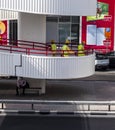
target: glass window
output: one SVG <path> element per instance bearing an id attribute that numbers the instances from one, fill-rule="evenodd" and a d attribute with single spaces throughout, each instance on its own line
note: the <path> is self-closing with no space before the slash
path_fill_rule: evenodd
<path id="1" fill-rule="evenodd" d="M 76 16 L 72 16 L 71 20 L 72 18 L 72 23 L 76 23 L 79 24 L 80 22 L 80 17 Z"/>
<path id="2" fill-rule="evenodd" d="M 57 35 L 56 33 L 57 37 L 56 35 L 57 38 L 53 40 L 55 40 L 61 42 L 65 42 L 66 38 L 67 39 L 76 44 L 77 43 L 79 43 L 79 31 L 80 17 L 78 16 L 51 16 L 53 17 L 49 16 L 47 18 L 47 22 L 56 22 L 57 24 L 57 29 L 56 27 L 57 31 Z M 51 28 L 55 28 L 53 26 L 53 24 L 49 24 L 53 27 Z"/>
<path id="3" fill-rule="evenodd" d="M 59 24 L 59 42 L 66 42 L 64 41 L 70 37 L 70 24 Z"/>
<path id="4" fill-rule="evenodd" d="M 79 24 L 71 24 L 71 42 L 79 42 Z"/>
<path id="5" fill-rule="evenodd" d="M 60 16 L 59 18 L 59 22 L 70 22 L 70 16 Z"/>
<path id="6" fill-rule="evenodd" d="M 55 16 L 49 17 L 50 16 L 46 17 L 46 21 L 51 22 L 58 22 L 58 17 L 53 17 Z"/>
<path id="7" fill-rule="evenodd" d="M 17 40 L 17 20 L 10 20 L 9 23 L 9 40 L 10 44 L 11 44 L 15 45 Z"/>

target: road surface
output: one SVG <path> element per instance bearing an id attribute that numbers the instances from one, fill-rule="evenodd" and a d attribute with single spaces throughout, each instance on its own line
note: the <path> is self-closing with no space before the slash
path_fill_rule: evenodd
<path id="1" fill-rule="evenodd" d="M 16 79 L 0 79 L 0 98 L 3 99 L 30 99 L 51 100 L 82 100 L 93 101 L 91 100 L 98 101 L 115 100 L 115 71 L 106 71 L 104 72 L 97 72 L 92 76 L 85 78 L 80 79 L 64 80 L 47 80 L 46 89 L 46 93 L 45 95 L 31 94 L 27 94 L 24 96 L 16 96 L 15 93 Z"/>

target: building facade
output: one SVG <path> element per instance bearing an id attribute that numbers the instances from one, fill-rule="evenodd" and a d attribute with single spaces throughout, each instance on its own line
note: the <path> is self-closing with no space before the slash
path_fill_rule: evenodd
<path id="1" fill-rule="evenodd" d="M 10 39 L 8 45 L 3 45 L 8 43 L 4 42 L 0 48 L 0 63 L 0 75 L 3 74 L 20 77 L 26 78 L 29 83 L 31 87 L 39 87 L 41 92 L 40 93 L 45 94 L 45 79 L 71 79 L 85 77 L 89 76 L 94 74 L 94 66 L 95 56 L 92 52 L 88 55 L 80 57 L 74 55 L 73 57 L 61 57 L 59 56 L 55 57 L 44 55 L 38 54 L 38 50 L 36 49 L 38 55 L 33 55 L 32 51 L 35 52 L 35 48 L 26 47 L 22 46 L 9 46 L 12 42 L 12 40 L 17 42 L 17 40 L 28 41 L 33 46 L 33 42 L 46 43 L 53 39 L 57 42 L 65 42 L 66 38 L 72 42 L 80 43 L 79 42 L 81 39 L 82 30 L 80 22 L 81 16 L 96 15 L 96 10 L 97 0 L 79 0 L 81 1 L 75 0 L 0 0 L 0 10 L 5 11 L 13 11 L 10 13 L 8 12 L 7 19 L 4 12 L 2 12 L 2 17 L 0 23 L 0 38 L 1 42 L 5 39 Z M 13 12 L 17 13 L 16 17 L 10 15 L 14 13 Z M 26 54 L 20 53 L 21 52 L 26 52 Z M 9 52 L 5 52 L 6 50 L 10 50 Z"/>
<path id="2" fill-rule="evenodd" d="M 5 25 L 7 30 L 6 31 L 4 36 L 2 33 L 0 37 L 9 39 L 10 41 L 15 40 L 24 40 L 44 42 L 43 43 L 49 42 L 53 39 L 57 42 L 63 42 L 67 39 L 71 41 L 71 43 L 79 44 L 80 42 L 84 41 L 86 46 L 86 48 L 90 48 L 101 51 L 99 50 L 108 51 L 115 50 L 115 43 L 114 45 L 115 37 L 114 28 L 115 24 L 114 19 L 115 10 L 114 12 L 115 2 L 110 1 L 106 0 L 91 1 L 91 0 L 84 2 L 76 2 L 73 6 L 74 1 L 63 1 L 57 0 L 56 2 L 48 0 L 48 1 L 43 0 L 35 1 L 37 0 L 31 1 L 33 0 L 26 1 L 28 0 L 22 1 L 12 1 L 11 3 L 5 4 L 9 1 L 3 1 L 1 0 L 1 9 L 0 14 L 1 20 Z M 99 10 L 101 10 L 100 14 L 99 15 Z M 25 33 L 26 30 L 29 33 Z M 17 12 L 13 11 L 18 11 L 18 14 Z"/>
<path id="3" fill-rule="evenodd" d="M 78 2 L 79 1 L 71 0 L 55 0 L 57 1 L 49 0 L 4 0 L 0 0 L 0 8 L 3 10 L 12 11 L 6 19 L 6 17 L 3 12 L 2 18 L 3 16 L 2 20 L 9 19 L 9 21 L 7 24 L 7 34 L 7 38 L 10 39 L 14 38 L 14 39 L 34 41 L 44 42 L 48 42 L 52 39 L 53 39 L 57 42 L 64 42 L 66 38 L 74 42 L 79 42 L 80 38 L 81 29 L 80 16 L 93 15 L 96 13 L 96 0 L 86 0 L 85 2 L 82 0 Z M 15 15 L 15 18 L 14 17 L 13 11 L 17 11 L 18 13 L 17 14 L 19 15 Z M 11 21 L 12 18 L 15 19 Z M 26 32 L 27 30 L 28 34 L 24 32 Z M 15 21 L 17 19 L 19 21 Z M 17 31 L 17 35 L 15 34 Z M 17 25 L 17 30 L 16 28 Z"/>
<path id="4" fill-rule="evenodd" d="M 110 0 L 98 0 L 97 5 L 97 12 L 95 16 L 88 16 L 82 17 L 82 40 L 85 41 L 86 45 L 88 48 L 92 48 L 96 50 L 97 51 L 103 51 L 105 52 L 115 50 L 115 2 Z"/>

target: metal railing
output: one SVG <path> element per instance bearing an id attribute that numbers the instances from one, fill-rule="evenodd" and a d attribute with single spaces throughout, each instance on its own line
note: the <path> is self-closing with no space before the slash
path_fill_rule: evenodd
<path id="1" fill-rule="evenodd" d="M 16 40 L 18 41 L 12 41 L 8 39 L 2 39 L 2 41 L 0 41 L 0 50 L 9 52 L 10 53 L 21 53 L 29 55 L 39 55 L 52 56 L 54 53 L 54 51 L 51 51 L 50 47 L 50 43 L 42 43 L 30 41 Z M 71 44 L 70 45 L 69 47 L 72 49 L 69 51 L 68 50 L 69 56 L 77 56 L 78 54 L 77 45 L 75 46 Z M 61 48 L 63 44 L 64 43 L 56 43 L 57 45 L 57 50 L 55 51 L 55 55 L 58 56 L 63 56 L 64 52 Z M 84 55 L 88 55 L 93 53 L 94 52 L 93 49 L 85 49 L 84 53 L 86 54 Z"/>
<path id="2" fill-rule="evenodd" d="M 61 101 L 45 100 L 11 100 L 3 99 L 1 100 L 0 101 L 0 109 L 3 110 L 3 109 L 6 110 L 10 109 L 11 110 L 38 110 L 45 109 L 49 110 L 64 111 L 101 111 L 114 112 L 115 110 L 115 101 Z"/>

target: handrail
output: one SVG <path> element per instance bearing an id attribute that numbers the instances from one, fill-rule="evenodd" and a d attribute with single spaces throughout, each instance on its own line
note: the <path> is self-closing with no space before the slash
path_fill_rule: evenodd
<path id="1" fill-rule="evenodd" d="M 79 111 L 99 111 L 99 107 L 100 109 L 100 111 L 106 111 L 110 112 L 111 111 L 115 111 L 115 101 L 61 101 L 45 100 L 13 100 L 5 99 L 1 99 L 0 101 L 1 107 L 0 109 L 9 109 L 4 107 L 6 103 L 7 104 L 13 104 L 12 108 L 12 109 L 17 109 L 16 107 L 16 104 L 20 104 L 21 107 L 22 104 L 23 108 L 25 108 L 24 105 L 26 106 L 29 105 L 32 107 L 29 109 L 34 110 L 36 105 L 47 105 L 47 108 L 49 104 L 51 108 L 51 105 L 72 105 L 76 107 L 76 112 L 77 110 Z M 97 106 L 97 110 L 96 110 L 95 106 Z M 80 107 L 81 105 L 82 106 L 81 108 L 83 109 L 80 109 Z M 14 105 L 15 107 L 16 108 L 13 108 Z M 21 108 L 19 108 L 17 108 L 19 109 Z M 18 107 L 20 107 L 18 106 L 17 106 Z M 66 107 L 65 108 L 66 110 Z"/>
<path id="2" fill-rule="evenodd" d="M 27 41 L 20 40 L 14 41 L 12 42 L 8 40 L 10 39 L 3 39 L 3 40 L 0 44 L 0 50 L 3 50 L 11 52 L 9 53 L 15 52 L 24 53 L 30 55 L 30 54 L 41 55 L 46 55 L 46 56 L 54 54 L 52 53 L 54 52 L 50 50 L 49 45 L 49 44 L 35 42 Z M 58 48 L 56 51 L 55 50 L 57 56 L 62 56 L 64 54 L 64 50 L 61 50 L 60 46 L 60 42 Z M 73 53 L 69 53 L 70 56 L 75 55 L 73 56 L 77 56 L 78 54 L 78 52 L 77 47 L 76 49 L 72 49 L 70 50 L 74 52 Z M 86 49 L 85 51 L 85 55 L 92 54 L 93 52 L 93 50 L 91 49 Z M 12 43 L 11 45 L 9 44 Z"/>
<path id="3" fill-rule="evenodd" d="M 32 49 L 41 48 L 45 50 L 47 49 L 46 43 L 42 43 L 30 41 L 18 40 L 2 39 L 0 42 L 1 47 L 2 46 L 7 46 L 5 45 L 10 46 L 14 46 L 12 47 L 16 46 L 14 47 L 20 47 L 20 46 Z"/>
<path id="4" fill-rule="evenodd" d="M 25 47 L 18 46 L 4 45 L 0 45 L 0 50 L 9 51 L 11 53 L 16 52 L 28 54 L 28 55 L 33 54 L 38 54 L 36 55 L 42 54 L 47 56 L 48 55 L 52 55 L 53 53 L 54 52 L 49 50 L 45 50 L 42 48 L 33 48 L 33 49 Z M 56 51 L 55 51 L 57 56 L 62 56 L 62 55 L 64 52 L 64 50 L 58 50 Z M 77 54 L 78 50 L 77 49 L 75 50 L 71 50 L 74 52 L 68 55 L 71 55 L 69 56 L 73 55 L 77 56 Z M 93 50 L 85 50 L 85 53 L 86 55 L 94 53 L 93 52 Z"/>

